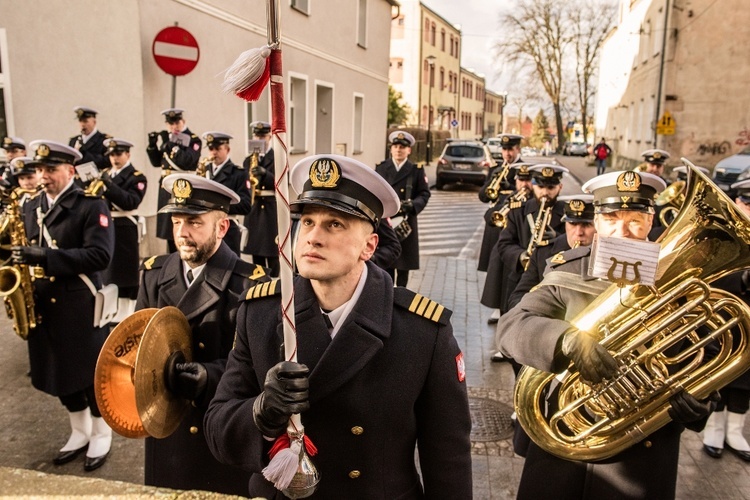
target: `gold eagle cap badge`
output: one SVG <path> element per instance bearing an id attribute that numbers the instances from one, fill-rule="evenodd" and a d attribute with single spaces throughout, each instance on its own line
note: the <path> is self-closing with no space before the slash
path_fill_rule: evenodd
<path id="1" fill-rule="evenodd" d="M 523 175 L 528 175 L 529 173 L 529 169 L 527 165 L 523 165 L 519 167 L 518 174 Z"/>
<path id="2" fill-rule="evenodd" d="M 45 144 L 40 144 L 37 149 L 37 156 L 43 158 L 47 157 L 49 155 L 50 151 L 49 146 Z"/>
<path id="3" fill-rule="evenodd" d="M 176 202 L 179 203 L 184 203 L 191 196 L 193 188 L 191 183 L 186 179 L 180 178 L 175 181 L 173 185 L 172 192 Z"/>
<path id="4" fill-rule="evenodd" d="M 309 175 L 312 188 L 336 188 L 341 175 L 341 169 L 335 160 L 328 158 L 321 158 L 314 161 L 311 165 Z"/>
<path id="5" fill-rule="evenodd" d="M 617 187 L 618 191 L 623 192 L 638 192 L 642 183 L 641 176 L 637 172 L 631 171 L 626 171 L 619 175 L 617 179 Z"/>
<path id="6" fill-rule="evenodd" d="M 3 142 L 5 146 L 10 146 L 8 145 L 12 144 L 12 141 L 10 137 L 5 137 Z"/>
<path id="7" fill-rule="evenodd" d="M 209 142 L 209 143 L 214 141 L 214 136 L 212 134 L 208 134 L 206 137 L 207 142 Z"/>
<path id="8" fill-rule="evenodd" d="M 653 157 L 655 159 L 661 159 L 662 156 L 660 152 L 656 151 L 658 152 L 654 152 Z"/>
<path id="9" fill-rule="evenodd" d="M 501 140 L 502 143 L 508 143 L 510 139 L 509 138 L 508 136 L 503 136 Z"/>
<path id="10" fill-rule="evenodd" d="M 110 139 L 108 143 L 108 147 L 111 149 L 117 148 L 118 144 L 114 139 Z"/>
<path id="11" fill-rule="evenodd" d="M 575 200 L 570 200 L 569 205 L 569 209 L 573 212 L 574 212 L 576 216 L 580 216 L 584 210 L 585 208 L 585 203 L 581 200 L 573 199 Z"/>
<path id="12" fill-rule="evenodd" d="M 554 176 L 555 172 L 554 168 L 548 167 L 543 167 L 541 172 L 543 177 L 548 178 L 550 178 Z"/>
<path id="13" fill-rule="evenodd" d="M 84 115 L 85 111 L 82 109 L 80 108 L 76 110 L 77 117 L 80 118 Z"/>

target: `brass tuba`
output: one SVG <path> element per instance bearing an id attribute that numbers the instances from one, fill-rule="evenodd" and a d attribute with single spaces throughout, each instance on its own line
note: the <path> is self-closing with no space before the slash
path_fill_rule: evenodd
<path id="1" fill-rule="evenodd" d="M 659 207 L 663 207 L 659 212 L 659 218 L 662 225 L 666 227 L 673 221 L 684 202 L 685 198 L 685 181 L 679 180 L 672 183 L 655 198 L 655 205 Z"/>
<path id="2" fill-rule="evenodd" d="M 700 400 L 735 379 L 750 366 L 750 308 L 731 294 L 708 286 L 712 281 L 750 266 L 750 219 L 718 188 L 684 158 L 690 177 L 682 210 L 660 239 L 661 249 L 655 286 L 635 285 L 621 288 L 613 284 L 571 322 L 578 329 L 599 334 L 601 341 L 619 363 L 618 375 L 593 386 L 583 382 L 573 366 L 561 374 L 552 374 L 528 367 L 520 373 L 515 392 L 515 406 L 519 422 L 536 444 L 552 454 L 565 459 L 591 461 L 601 460 L 616 455 L 667 424 L 670 397 L 684 389 Z M 542 407 L 553 386 L 557 392 L 557 412 L 547 417 Z M 708 362 L 704 358 L 704 348 L 714 340 L 720 345 L 720 353 Z M 695 333 L 700 326 L 707 329 L 706 335 Z"/>
<path id="3" fill-rule="evenodd" d="M 19 337 L 26 340 L 30 330 L 36 327 L 37 323 L 33 293 L 33 286 L 29 266 L 24 264 L 0 266 L 0 295 L 3 299 L 8 317 L 13 323 L 14 330 Z M 11 191 L 8 204 L 3 216 L 10 238 L 10 245 L 15 246 L 24 246 L 28 245 L 23 219 L 20 210 L 19 198 L 25 193 L 35 193 L 39 190 L 27 190 L 16 188 Z"/>

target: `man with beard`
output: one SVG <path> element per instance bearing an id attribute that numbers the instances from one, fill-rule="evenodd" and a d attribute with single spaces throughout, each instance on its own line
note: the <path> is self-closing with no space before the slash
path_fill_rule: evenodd
<path id="1" fill-rule="evenodd" d="M 112 168 L 103 170 L 100 177 L 104 185 L 103 195 L 109 206 L 113 219 L 115 231 L 115 246 L 114 255 L 103 277 L 103 283 L 108 284 L 113 283 L 118 286 L 118 314 L 114 321 L 118 322 L 129 315 L 134 311 L 138 290 L 139 276 L 138 272 L 140 260 L 139 251 L 139 239 L 140 226 L 135 212 L 143 200 L 147 187 L 147 178 L 130 163 L 130 148 L 134 145 L 125 139 L 105 139 L 105 144 Z"/>
<path id="2" fill-rule="evenodd" d="M 289 416 L 299 412 L 307 435 L 320 450 L 313 460 L 322 478 L 313 497 L 329 499 L 466 499 L 472 495 L 469 413 L 463 356 L 454 338 L 448 310 L 433 301 L 393 284 L 388 274 L 369 261 L 379 241 L 374 228 L 399 209 L 400 200 L 388 183 L 368 166 L 338 154 L 306 157 L 291 170 L 291 185 L 300 195 L 291 208 L 302 215 L 294 254 L 299 274 L 294 283 L 298 363 L 283 360 L 280 289 L 278 281 L 254 287 L 247 293 L 239 311 L 236 342 L 215 397 L 206 416 L 206 431 L 210 448 L 219 459 L 253 472 L 249 495 L 279 500 L 284 496 L 261 474 L 274 439 L 286 434 Z M 415 463 L 415 445 L 419 452 L 419 473 Z"/>
<path id="3" fill-rule="evenodd" d="M 74 164 L 77 165 L 93 162 L 99 170 L 109 167 L 109 161 L 106 155 L 106 148 L 103 141 L 111 137 L 98 131 L 96 117 L 98 112 L 94 109 L 82 106 L 73 108 L 80 126 L 81 133 L 69 139 L 69 146 L 78 150 L 83 157 Z"/>
<path id="4" fill-rule="evenodd" d="M 396 192 L 401 200 L 401 206 L 397 215 L 402 216 L 411 228 L 411 232 L 401 241 L 402 251 L 392 268 L 388 270 L 396 286 L 407 287 L 409 271 L 419 269 L 419 242 L 417 216 L 425 207 L 431 195 L 426 174 L 421 166 L 413 164 L 408 158 L 416 139 L 406 131 L 394 131 L 389 136 L 391 157 L 376 166 L 376 172 L 383 176 Z M 399 230 L 395 228 L 398 235 Z"/>
<path id="5" fill-rule="evenodd" d="M 267 276 L 263 267 L 243 262 L 223 241 L 230 223 L 227 216 L 231 204 L 239 203 L 239 196 L 228 188 L 214 181 L 191 174 L 172 174 L 163 180 L 162 188 L 172 195 L 160 212 L 170 214 L 177 251 L 169 255 L 153 257 L 144 262 L 136 309 L 176 306 L 185 315 L 191 328 L 193 362 L 175 364 L 167 368 L 167 387 L 175 395 L 192 401 L 189 412 L 172 435 L 164 439 L 147 438 L 145 450 L 145 484 L 183 490 L 202 490 L 239 495 L 246 495 L 249 474 L 233 467 L 223 465 L 215 460 L 208 449 L 203 430 L 203 416 L 225 367 L 227 356 L 232 347 L 239 299 L 244 289 Z"/>
<path id="6" fill-rule="evenodd" d="M 541 164 L 530 168 L 532 179 L 532 187 L 533 197 L 521 206 L 513 209 L 508 213 L 506 226 L 499 236 L 496 246 L 496 250 L 502 262 L 503 275 L 500 287 L 501 291 L 500 310 L 502 315 L 509 310 L 508 301 L 529 261 L 529 248 L 533 252 L 537 246 L 529 244 L 536 235 L 542 239 L 538 246 L 547 246 L 564 228 L 561 220 L 564 210 L 564 204 L 556 200 L 562 188 L 562 175 L 569 170 L 559 165 Z M 540 208 L 544 200 L 545 211 L 549 210 L 551 215 L 549 223 L 536 234 L 535 224 L 539 218 Z M 492 361 L 502 361 L 506 359 L 501 353 L 497 352 L 491 357 Z"/>
<path id="7" fill-rule="evenodd" d="M 172 173 L 190 171 L 195 171 L 198 165 L 202 143 L 200 138 L 190 131 L 183 116 L 184 110 L 177 108 L 170 108 L 162 111 L 168 130 L 148 133 L 147 155 L 152 166 L 162 169 L 161 180 Z M 167 241 L 169 253 L 176 251 L 172 233 L 171 220 L 169 214 L 159 212 L 157 216 L 157 237 Z M 163 208 L 169 199 L 169 193 L 159 189 L 158 198 L 158 209 Z M 158 139 L 161 139 L 161 144 L 157 145 Z"/>

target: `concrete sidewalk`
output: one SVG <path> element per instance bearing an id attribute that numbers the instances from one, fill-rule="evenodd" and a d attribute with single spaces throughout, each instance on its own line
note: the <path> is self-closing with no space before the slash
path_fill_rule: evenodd
<path id="1" fill-rule="evenodd" d="M 68 435 L 67 419 L 64 410 L 57 400 L 32 388 L 26 374 L 28 370 L 26 344 L 14 335 L 9 321 L 2 315 L 0 333 L 3 347 L 0 351 L 0 440 L 3 444 L 0 456 L 0 494 L 24 497 L 55 496 L 120 496 L 130 498 L 161 496 L 185 498 L 219 498 L 223 496 L 201 492 L 180 492 L 143 486 L 143 440 L 132 440 L 115 435 L 111 456 L 103 467 L 91 473 L 84 473 L 81 459 L 59 467 L 51 465 L 51 459 Z M 465 357 L 474 428 L 472 432 L 473 444 L 474 499 L 514 499 L 524 460 L 514 455 L 511 448 L 509 415 L 512 410 L 513 373 L 508 363 L 491 363 L 489 358 L 494 349 L 494 328 L 486 324 L 490 311 L 479 304 L 485 273 L 477 273 L 475 259 L 444 257 L 422 257 L 422 269 L 413 272 L 408 287 L 452 309 L 454 331 Z M 703 454 L 700 435 L 686 430 L 682 439 L 677 492 L 680 499 L 736 498 L 750 499 L 750 465 L 727 452 L 719 461 Z M 750 424 L 745 434 L 750 435 Z"/>

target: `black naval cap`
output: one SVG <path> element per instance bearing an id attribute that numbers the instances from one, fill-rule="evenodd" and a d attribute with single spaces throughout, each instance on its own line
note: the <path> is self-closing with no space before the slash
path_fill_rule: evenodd
<path id="1" fill-rule="evenodd" d="M 253 135 L 259 136 L 266 135 L 271 133 L 271 124 L 266 121 L 259 120 L 252 122 L 249 126 L 252 131 Z"/>
<path id="2" fill-rule="evenodd" d="M 107 155 L 110 155 L 114 153 L 129 152 L 131 147 L 134 145 L 130 142 L 120 138 L 111 138 L 103 141 L 103 145 L 105 146 Z"/>
<path id="3" fill-rule="evenodd" d="M 400 207 L 399 197 L 390 185 L 382 176 L 366 165 L 356 160 L 343 156 L 330 154 L 310 156 L 299 161 L 291 170 L 290 181 L 294 190 L 299 193 L 299 198 L 291 203 L 291 212 L 300 213 L 306 205 L 317 205 L 350 214 L 370 222 L 376 227 L 383 217 L 390 217 L 396 214 Z"/>
<path id="4" fill-rule="evenodd" d="M 169 108 L 162 111 L 161 114 L 163 114 L 166 122 L 172 124 L 177 122 L 183 119 L 182 113 L 183 115 L 184 110 L 179 108 Z"/>
<path id="5" fill-rule="evenodd" d="M 564 202 L 564 214 L 561 220 L 565 222 L 576 223 L 593 223 L 594 215 L 593 194 L 578 194 L 558 197 L 558 201 Z"/>
<path id="6" fill-rule="evenodd" d="M 193 174 L 178 173 L 166 176 L 162 182 L 162 187 L 172 195 L 167 204 L 158 211 L 158 213 L 179 213 L 193 215 L 198 215 L 214 210 L 218 210 L 228 213 L 230 205 L 239 203 L 240 198 L 234 191 L 215 181 Z"/>
<path id="7" fill-rule="evenodd" d="M 26 144 L 24 140 L 18 137 L 14 137 L 8 136 L 3 139 L 2 148 L 8 151 L 12 149 L 21 149 L 26 150 Z"/>
<path id="8" fill-rule="evenodd" d="M 674 168 L 673 170 L 677 175 L 678 180 L 682 180 L 683 181 L 687 180 L 687 166 L 681 165 Z M 694 167 L 706 176 L 710 176 L 710 170 L 704 167 L 696 166 Z"/>
<path id="9" fill-rule="evenodd" d="M 657 165 L 662 165 L 670 158 L 670 154 L 666 151 L 661 149 L 649 149 L 641 153 L 641 155 L 646 162 Z"/>
<path id="10" fill-rule="evenodd" d="M 401 145 L 407 147 L 412 147 L 416 141 L 412 134 L 408 132 L 400 130 L 398 130 L 389 134 L 388 140 L 391 145 Z"/>
<path id="11" fill-rule="evenodd" d="M 223 144 L 229 144 L 230 140 L 234 137 L 224 132 L 214 131 L 209 132 L 205 132 L 202 137 L 206 142 L 206 147 L 210 149 L 211 148 L 217 148 Z"/>
<path id="12" fill-rule="evenodd" d="M 33 162 L 33 158 L 24 156 L 22 157 L 18 157 L 11 160 L 10 164 L 12 171 L 15 176 L 28 175 L 37 174 Z"/>
<path id="13" fill-rule="evenodd" d="M 527 163 L 515 163 L 511 166 L 515 171 L 515 178 L 522 180 L 531 180 L 531 173 L 530 168 L 535 165 Z"/>
<path id="14" fill-rule="evenodd" d="M 506 149 L 510 149 L 514 147 L 519 146 L 524 137 L 522 135 L 514 134 L 500 134 L 496 137 L 500 138 L 501 148 Z"/>
<path id="15" fill-rule="evenodd" d="M 91 117 L 97 117 L 98 111 L 92 108 L 83 106 L 76 106 L 73 111 L 76 115 L 76 119 L 80 121 L 80 120 L 84 120 Z"/>
<path id="16" fill-rule="evenodd" d="M 537 185 L 544 187 L 549 187 L 556 186 L 560 184 L 564 173 L 569 172 L 567 168 L 559 165 L 547 164 L 538 164 L 529 168 L 532 178 L 532 182 Z"/>
<path id="17" fill-rule="evenodd" d="M 82 160 L 82 154 L 76 149 L 64 144 L 55 141 L 41 140 L 31 141 L 29 147 L 33 154 L 31 163 L 35 166 L 39 165 L 54 166 L 65 164 L 72 165 L 77 161 Z"/>
<path id="18" fill-rule="evenodd" d="M 592 178 L 581 187 L 584 192 L 593 194 L 594 200 L 595 213 L 608 213 L 618 211 L 636 211 L 654 214 L 654 200 L 657 194 L 666 189 L 666 183 L 661 177 L 644 172 L 624 171 L 622 172 L 611 172 Z"/>

